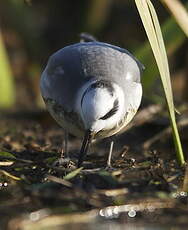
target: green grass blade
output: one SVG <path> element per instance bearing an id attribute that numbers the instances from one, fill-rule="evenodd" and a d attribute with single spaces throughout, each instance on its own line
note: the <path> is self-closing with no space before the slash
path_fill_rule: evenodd
<path id="1" fill-rule="evenodd" d="M 164 72 L 162 76 L 162 71 L 160 71 L 161 75 L 161 80 L 162 80 L 168 106 L 170 115 L 170 119 L 172 124 L 172 128 L 173 132 L 174 142 L 176 149 L 177 157 L 180 164 L 185 164 L 183 152 L 179 135 L 176 123 L 175 114 L 175 110 L 173 101 L 173 97 L 171 84 L 169 67 L 168 62 L 167 54 L 166 53 L 165 46 L 163 40 L 162 34 L 157 16 L 157 15 L 153 6 L 151 2 L 149 0 L 148 2 L 150 11 L 153 19 L 154 25 L 156 29 L 156 35 L 158 39 L 159 46 L 160 52 L 161 50 L 162 61 Z"/>
<path id="2" fill-rule="evenodd" d="M 165 94 L 169 112 L 170 116 L 171 124 L 173 132 L 174 142 L 176 150 L 177 156 L 177 158 L 182 166 L 185 162 L 183 152 L 179 135 L 176 122 L 175 116 L 172 90 L 170 76 L 168 61 L 164 43 L 162 34 L 160 26 L 156 12 L 150 0 L 135 0 L 136 5 L 138 10 L 145 29 L 147 35 L 158 67 Z"/>
<path id="3" fill-rule="evenodd" d="M 12 106 L 14 104 L 15 100 L 15 94 L 13 78 L 7 55 L 5 47 L 0 32 L 0 83 L 0 107 L 3 108 L 8 108 Z"/>
<path id="4" fill-rule="evenodd" d="M 169 70 L 168 61 L 164 44 L 163 39 L 162 33 L 160 27 L 156 13 L 154 8 L 150 1 L 148 1 L 149 8 L 153 21 L 156 32 L 156 36 L 158 41 L 158 44 L 159 52 L 161 52 L 161 60 L 160 58 L 161 64 L 161 70 L 159 70 L 161 74 L 161 80 L 162 80 L 165 92 L 166 97 L 167 101 L 170 106 L 170 107 L 174 107 L 173 100 L 172 90 L 170 78 L 170 74 Z"/>

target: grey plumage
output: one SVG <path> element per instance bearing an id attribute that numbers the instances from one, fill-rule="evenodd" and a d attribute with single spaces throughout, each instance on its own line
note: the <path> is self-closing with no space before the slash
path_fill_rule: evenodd
<path id="1" fill-rule="evenodd" d="M 91 80 L 92 78 L 108 80 L 115 82 L 122 87 L 126 93 L 126 101 L 129 96 L 129 91 L 128 86 L 132 87 L 132 82 L 140 83 L 140 73 L 144 68 L 142 64 L 131 54 L 126 50 L 116 46 L 111 45 L 106 43 L 98 42 L 89 42 L 87 43 L 79 43 L 71 45 L 61 49 L 54 54 L 50 57 L 47 65 L 42 75 L 40 87 L 41 87 L 42 96 L 45 98 L 50 98 L 56 101 L 60 105 L 68 112 L 74 111 L 74 108 L 73 108 L 75 97 L 79 88 L 87 81 Z M 131 75 L 132 79 L 127 80 L 126 77 L 128 71 Z"/>

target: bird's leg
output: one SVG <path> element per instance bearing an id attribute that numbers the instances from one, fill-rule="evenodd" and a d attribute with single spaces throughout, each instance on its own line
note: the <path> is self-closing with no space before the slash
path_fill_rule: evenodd
<path id="1" fill-rule="evenodd" d="M 89 130 L 87 130 L 85 134 L 81 149 L 79 154 L 78 163 L 78 167 L 80 167 L 84 159 L 84 156 L 87 154 L 89 146 L 93 137 L 93 135 L 91 131 Z"/>
<path id="2" fill-rule="evenodd" d="M 68 141 L 69 135 L 67 131 L 64 131 L 64 137 L 62 149 L 61 154 L 61 158 L 69 158 L 68 147 Z"/>
<path id="3" fill-rule="evenodd" d="M 60 157 L 55 161 L 53 165 L 56 166 L 64 166 L 66 163 L 67 167 L 69 163 L 68 145 L 68 136 L 69 136 L 67 131 L 64 130 L 64 137 L 61 148 Z"/>
<path id="4" fill-rule="evenodd" d="M 114 143 L 113 139 L 112 141 L 111 139 L 110 146 L 107 162 L 107 168 L 112 168 L 111 162 L 112 158 L 112 155 Z"/>
<path id="5" fill-rule="evenodd" d="M 59 159 L 56 163 L 55 161 L 55 164 L 58 163 L 58 165 L 64 165 L 64 163 L 67 163 L 67 165 L 69 164 L 69 160 L 68 145 L 68 138 L 69 136 L 67 131 L 65 129 L 64 132 L 64 137 L 61 149 L 61 154 Z"/>

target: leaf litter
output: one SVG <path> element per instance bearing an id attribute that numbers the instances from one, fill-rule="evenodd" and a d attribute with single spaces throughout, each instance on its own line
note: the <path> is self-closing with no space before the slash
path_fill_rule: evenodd
<path id="1" fill-rule="evenodd" d="M 112 162 L 112 168 L 106 168 L 109 143 L 108 139 L 92 145 L 91 152 L 87 157 L 82 168 L 77 169 L 76 166 L 80 143 L 79 139 L 70 136 L 70 160 L 59 166 L 54 164 L 60 157 L 63 138 L 63 131 L 54 122 L 46 122 L 40 117 L 32 120 L 26 117 L 18 119 L 11 117 L 3 116 L 0 122 L 2 129 L 0 140 L 0 212 L 2 229 L 48 229 L 60 226 L 65 228 L 77 224 L 101 223 L 114 219 L 120 224 L 129 223 L 130 218 L 134 224 L 178 224 L 182 226 L 187 226 L 188 203 L 187 189 L 187 171 L 185 167 L 180 167 L 172 154 L 172 143 L 168 139 L 165 146 L 162 141 L 155 144 L 156 150 L 145 150 L 141 147 L 145 141 L 168 127 L 168 123 L 166 126 L 157 124 L 153 121 L 139 125 L 116 138 Z"/>

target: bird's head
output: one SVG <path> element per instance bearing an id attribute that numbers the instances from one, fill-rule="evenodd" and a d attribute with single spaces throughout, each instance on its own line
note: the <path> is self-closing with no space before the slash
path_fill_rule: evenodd
<path id="1" fill-rule="evenodd" d="M 85 133 L 83 142 L 79 157 L 78 163 L 78 167 L 80 167 L 84 157 L 87 152 L 92 139 L 101 131 L 107 131 L 111 129 L 117 125 L 124 115 L 124 94 L 122 88 L 115 83 L 105 80 L 99 80 L 95 81 L 87 82 L 80 90 L 78 95 L 76 104 L 77 110 L 83 122 L 85 130 Z"/>
<path id="2" fill-rule="evenodd" d="M 86 130 L 90 130 L 92 133 L 96 134 L 101 131 L 111 129 L 118 124 L 118 122 L 122 119 L 124 112 L 124 94 L 122 88 L 115 83 L 105 80 L 97 80 L 99 81 L 94 81 L 90 83 L 86 88 L 82 88 L 78 103 L 77 104 L 78 111 L 81 117 Z"/>

